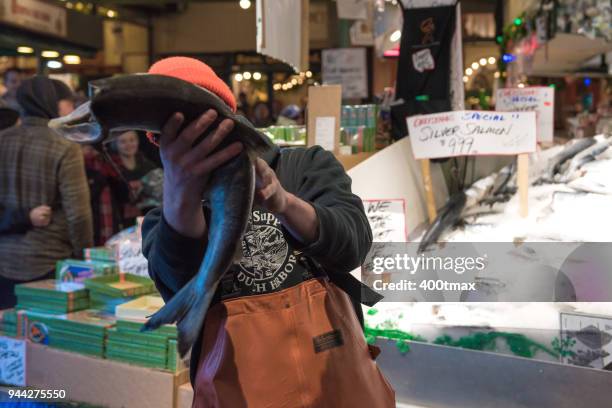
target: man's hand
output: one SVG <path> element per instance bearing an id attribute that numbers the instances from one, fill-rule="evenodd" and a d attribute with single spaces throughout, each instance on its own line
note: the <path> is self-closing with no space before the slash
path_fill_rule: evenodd
<path id="1" fill-rule="evenodd" d="M 160 142 L 160 149 L 161 157 L 164 167 L 164 182 L 163 211 L 165 219 L 177 232 L 188 237 L 195 238 L 202 238 L 206 231 L 206 226 L 201 205 L 202 196 L 210 174 L 218 167 L 242 151 L 242 144 L 234 143 L 212 155 L 211 153 L 233 129 L 233 121 L 227 119 L 221 122 L 215 131 L 194 147 L 195 140 L 214 123 L 218 114 L 213 110 L 209 110 L 190 124 L 179 134 L 178 132 L 184 120 L 184 116 L 178 112 L 167 122 L 162 131 Z"/>
<path id="2" fill-rule="evenodd" d="M 256 174 L 256 202 L 270 212 L 274 214 L 281 214 L 286 211 L 288 199 L 288 194 L 281 185 L 275 173 L 262 158 L 258 158 L 255 164 Z"/>
<path id="3" fill-rule="evenodd" d="M 48 226 L 51 220 L 51 216 L 52 212 L 50 207 L 46 205 L 42 205 L 32 209 L 29 214 L 29 217 L 32 225 L 36 227 L 44 227 Z"/>
<path id="4" fill-rule="evenodd" d="M 316 240 L 318 236 L 318 218 L 313 206 L 309 203 L 286 191 L 280 183 L 275 173 L 264 160 L 258 158 L 255 165 L 257 178 L 256 183 L 256 199 L 257 203 L 276 216 L 287 230 L 297 239 L 304 244 L 308 244 Z"/>

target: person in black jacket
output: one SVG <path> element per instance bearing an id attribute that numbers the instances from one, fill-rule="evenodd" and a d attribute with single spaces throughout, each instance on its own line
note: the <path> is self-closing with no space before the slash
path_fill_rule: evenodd
<path id="1" fill-rule="evenodd" d="M 355 322 L 354 331 L 363 319 L 360 305 L 361 285 L 349 273 L 363 262 L 371 246 L 372 234 L 361 199 L 351 192 L 351 180 L 332 153 L 317 146 L 309 148 L 273 149 L 256 160 L 256 199 L 246 232 L 239 246 L 241 254 L 222 280 L 212 303 L 226 305 L 258 295 L 255 299 L 261 302 L 277 293 L 292 289 L 306 282 L 325 277 L 352 294 L 352 301 L 356 315 L 343 317 Z M 239 153 L 242 147 L 238 142 L 218 151 L 214 150 L 233 129 L 233 121 L 224 119 L 204 141 L 194 146 L 194 141 L 212 126 L 219 114 L 210 109 L 191 124 L 185 124 L 182 113 L 175 114 L 164 127 L 160 140 L 160 150 L 164 171 L 163 206 L 151 211 L 146 215 L 142 229 L 143 252 L 149 263 L 149 272 L 162 296 L 166 302 L 197 274 L 206 249 L 208 212 L 202 198 L 207 178 L 218 167 Z M 191 350 L 191 379 L 195 389 L 194 406 L 215 406 L 209 398 L 228 403 L 227 397 L 234 403 L 238 397 L 218 394 L 206 369 L 198 370 L 199 366 L 208 367 L 207 358 L 217 361 L 216 366 L 243 364 L 226 353 L 217 358 L 203 355 L 216 353 L 207 349 L 208 341 L 201 336 Z M 181 76 L 168 67 L 171 59 L 160 61 L 150 69 L 151 73 Z M 220 315 L 210 309 L 203 332 L 215 337 L 213 323 Z M 224 387 L 239 391 L 232 382 L 256 373 L 237 372 L 226 378 Z M 230 107 L 236 109 L 233 96 L 217 91 Z M 345 333 L 344 336 L 359 338 L 362 346 L 366 349 L 363 333 Z M 287 357 L 279 355 L 264 357 L 272 364 Z M 363 354 L 354 357 L 353 365 L 359 365 Z M 257 341 L 236 336 L 233 341 L 239 338 L 245 342 Z M 247 403 L 257 405 L 253 400 L 245 396 Z M 281 376 L 293 376 L 289 373 L 274 373 Z M 259 387 L 254 395 L 261 395 L 263 391 Z M 269 324 L 274 325 L 275 319 L 271 316 Z M 220 336 L 214 343 L 229 336 Z M 269 343 L 261 347 L 275 347 Z M 247 358 L 259 360 L 256 355 Z"/>

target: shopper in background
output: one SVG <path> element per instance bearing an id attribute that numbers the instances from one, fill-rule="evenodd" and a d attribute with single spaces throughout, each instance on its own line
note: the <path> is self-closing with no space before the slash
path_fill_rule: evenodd
<path id="1" fill-rule="evenodd" d="M 93 245 L 92 218 L 82 152 L 78 145 L 57 136 L 47 125 L 49 120 L 58 116 L 59 102 L 62 95 L 58 95 L 58 85 L 48 78 L 37 76 L 23 81 L 17 91 L 17 100 L 23 111 L 22 125 L 0 132 L 0 202 L 4 207 L 23 211 L 40 206 L 49 206 L 52 211 L 49 224 L 45 226 L 34 226 L 25 232 L 0 234 L 0 309 L 15 305 L 14 285 L 23 282 L 54 277 L 55 262 L 70 257 L 82 257 L 83 249 Z"/>
<path id="2" fill-rule="evenodd" d="M 301 114 L 301 110 L 299 106 L 294 104 L 291 104 L 282 109 L 279 116 L 277 121 L 277 125 L 281 126 L 285 126 L 298 125 L 300 120 Z"/>
<path id="3" fill-rule="evenodd" d="M 114 159 L 122 176 L 129 185 L 129 194 L 121 196 L 120 199 L 122 218 L 122 226 L 125 228 L 134 225 L 137 217 L 143 215 L 138 205 L 141 198 L 142 184 L 141 179 L 151 171 L 158 167 L 143 155 L 139 150 L 139 141 L 138 134 L 134 131 L 127 131 L 118 136 L 114 145 L 117 154 Z"/>
<path id="4" fill-rule="evenodd" d="M 3 74 L 3 83 L 7 91 L 2 95 L 2 99 L 7 105 L 9 107 L 21 113 L 21 110 L 16 95 L 23 78 L 23 71 L 17 68 L 8 68 Z"/>
<path id="5" fill-rule="evenodd" d="M 253 112 L 253 123 L 255 127 L 260 128 L 264 128 L 272 125 L 273 123 L 271 115 L 270 110 L 267 104 L 263 102 L 257 102 L 254 107 Z"/>

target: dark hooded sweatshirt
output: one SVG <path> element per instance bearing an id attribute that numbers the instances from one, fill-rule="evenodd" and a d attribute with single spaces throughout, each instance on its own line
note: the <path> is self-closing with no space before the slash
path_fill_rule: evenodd
<path id="1" fill-rule="evenodd" d="M 364 290 L 360 283 L 348 273 L 364 261 L 371 245 L 372 235 L 361 199 L 351 192 L 351 180 L 333 154 L 318 147 L 307 148 L 275 149 L 262 157 L 274 171 L 285 190 L 312 204 L 318 217 L 319 225 L 319 235 L 317 241 L 306 246 L 294 240 L 273 215 L 260 208 L 254 207 L 246 234 L 242 241 L 243 259 L 232 267 L 221 283 L 216 295 L 216 300 L 267 293 L 281 290 L 317 276 L 326 276 L 351 295 L 359 321 L 364 322 L 359 302 L 373 303 L 377 300 L 375 294 Z M 145 218 L 142 230 L 143 242 L 143 251 L 149 262 L 149 272 L 162 296 L 166 302 L 174 295 L 197 273 L 205 251 L 205 240 L 187 238 L 176 232 L 163 218 L 162 209 L 158 208 L 150 212 Z M 201 347 L 201 336 L 193 347 L 191 357 L 191 378 L 193 382 Z"/>
<path id="2" fill-rule="evenodd" d="M 89 195 L 82 154 L 79 146 L 60 137 L 46 126 L 49 120 L 58 116 L 58 101 L 70 93 L 65 85 L 42 76 L 37 76 L 24 81 L 17 91 L 17 99 L 23 111 L 22 125 L 0 132 L 0 209 L 5 233 L 0 234 L 0 277 L 18 281 L 32 280 L 48 274 L 58 260 L 74 256 L 81 256 L 83 249 L 92 245 L 93 231 Z M 33 228 L 28 225 L 16 225 L 6 212 L 11 211 L 15 214 L 21 214 L 22 223 L 27 223 L 26 215 L 30 209 L 45 204 L 52 208 L 52 221 L 47 227 Z"/>

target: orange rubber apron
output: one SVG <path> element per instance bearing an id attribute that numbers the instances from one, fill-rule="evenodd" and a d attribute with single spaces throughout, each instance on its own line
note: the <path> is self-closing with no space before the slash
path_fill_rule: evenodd
<path id="1" fill-rule="evenodd" d="M 227 300 L 215 305 L 209 310 L 204 326 L 201 354 L 195 379 L 193 408 L 240 408 L 244 407 L 265 408 L 340 408 L 344 407 L 395 408 L 394 391 L 379 370 L 371 355 L 348 295 L 325 278 L 307 280 L 299 285 L 274 293 Z"/>

